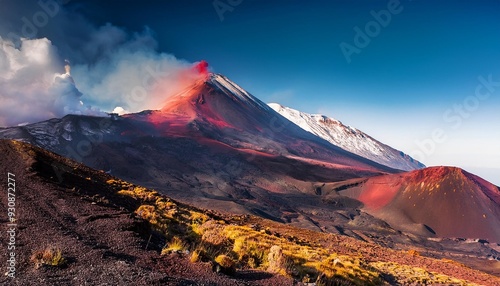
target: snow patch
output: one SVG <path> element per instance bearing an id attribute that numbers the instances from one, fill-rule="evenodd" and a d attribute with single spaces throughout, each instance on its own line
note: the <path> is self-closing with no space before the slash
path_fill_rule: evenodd
<path id="1" fill-rule="evenodd" d="M 381 164 L 390 167 L 403 170 L 413 170 L 425 167 L 424 165 L 408 156 L 402 152 L 380 142 L 359 130 L 353 127 L 345 125 L 340 121 L 320 114 L 309 114 L 275 103 L 270 103 L 267 105 L 283 116 L 303 129 L 345 150 Z"/>

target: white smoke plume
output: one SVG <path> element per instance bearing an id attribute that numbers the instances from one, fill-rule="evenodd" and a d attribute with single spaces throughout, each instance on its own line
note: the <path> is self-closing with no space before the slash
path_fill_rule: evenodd
<path id="1" fill-rule="evenodd" d="M 147 109 L 161 109 L 163 103 L 168 96 L 179 91 L 179 75 L 185 71 L 191 69 L 192 64 L 176 59 L 173 55 L 156 52 L 156 43 L 149 30 L 134 34 L 128 38 L 124 31 L 110 25 L 106 25 L 98 29 L 93 36 L 94 40 L 90 46 L 84 47 L 88 53 L 93 55 L 96 47 L 105 46 L 101 50 L 109 51 L 100 54 L 94 64 L 82 64 L 73 66 L 72 73 L 80 91 L 88 98 L 90 103 L 110 112 L 116 107 L 120 107 L 129 112 L 135 112 Z M 107 39 L 106 42 L 97 43 L 102 39 Z"/>
<path id="2" fill-rule="evenodd" d="M 80 104 L 80 98 L 81 94 L 76 87 L 70 75 L 58 73 L 62 68 L 58 59 L 57 50 L 48 39 L 22 40 L 19 48 L 15 47 L 12 42 L 0 38 L 0 126 L 8 126 L 39 121 L 55 117 L 59 117 L 69 113 L 82 113 L 86 111 Z"/>
<path id="3" fill-rule="evenodd" d="M 58 29 L 46 29 L 47 33 L 43 35 L 51 38 L 28 39 L 24 38 L 14 39 L 0 38 L 0 127 L 11 126 L 19 124 L 30 123 L 71 114 L 105 115 L 105 112 L 136 112 L 148 109 L 161 109 L 166 99 L 171 95 L 179 92 L 185 87 L 186 81 L 179 78 L 191 73 L 197 76 L 190 63 L 180 60 L 169 54 L 157 52 L 157 43 L 152 32 L 147 28 L 138 33 L 131 33 L 121 28 L 108 24 L 96 28 L 80 16 L 66 12 L 61 5 L 57 16 L 50 19 Z"/>

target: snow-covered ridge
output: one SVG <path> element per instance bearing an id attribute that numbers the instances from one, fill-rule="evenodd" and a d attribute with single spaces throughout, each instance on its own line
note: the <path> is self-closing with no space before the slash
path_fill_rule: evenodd
<path id="1" fill-rule="evenodd" d="M 413 170 L 425 167 L 423 164 L 415 160 L 402 152 L 380 142 L 370 136 L 355 128 L 343 124 L 338 120 L 319 114 L 309 114 L 275 103 L 270 103 L 269 106 L 283 116 L 303 129 L 324 139 L 331 143 L 348 151 L 376 162 L 390 167 L 402 170 Z"/>
<path id="2" fill-rule="evenodd" d="M 258 99 L 252 95 L 235 83 L 224 76 L 220 74 L 210 74 L 209 81 L 215 86 L 227 94 L 238 97 L 239 101 L 243 103 L 255 105 L 265 110 L 271 110 L 268 105 Z"/>

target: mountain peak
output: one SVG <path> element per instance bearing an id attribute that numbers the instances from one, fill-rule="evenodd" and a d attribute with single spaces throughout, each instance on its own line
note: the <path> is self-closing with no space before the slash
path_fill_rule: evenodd
<path id="1" fill-rule="evenodd" d="M 378 172 L 394 172 L 395 170 L 356 155 L 329 143 L 323 139 L 303 130 L 276 112 L 266 104 L 223 75 L 214 73 L 207 73 L 207 78 L 198 78 L 182 92 L 169 98 L 162 109 L 145 115 L 137 114 L 130 114 L 125 117 L 150 123 L 154 134 L 160 136 L 166 136 L 202 138 L 209 138 L 234 147 L 277 155 L 296 156 L 314 160 L 319 160 L 356 168 L 360 170 L 368 170 L 371 174 Z"/>
<path id="2" fill-rule="evenodd" d="M 268 105 L 277 112 L 303 129 L 343 149 L 381 164 L 397 169 L 408 171 L 423 168 L 425 166 L 404 153 L 378 141 L 367 134 L 353 127 L 345 125 L 340 121 L 321 114 L 310 114 L 274 103 Z"/>
<path id="3" fill-rule="evenodd" d="M 183 91 L 167 100 L 165 105 L 161 110 L 162 113 L 170 113 L 182 115 L 188 115 L 192 121 L 196 118 L 201 120 L 217 118 L 217 122 L 224 119 L 220 117 L 225 117 L 231 115 L 242 117 L 243 115 L 252 116 L 261 114 L 265 111 L 272 111 L 267 105 L 221 74 L 207 72 L 206 67 L 200 63 L 194 67 L 207 75 L 196 80 Z M 238 114 L 230 114 L 236 109 L 240 109 Z M 246 108 L 245 112 L 240 108 Z M 256 115 L 251 113 L 257 112 Z"/>

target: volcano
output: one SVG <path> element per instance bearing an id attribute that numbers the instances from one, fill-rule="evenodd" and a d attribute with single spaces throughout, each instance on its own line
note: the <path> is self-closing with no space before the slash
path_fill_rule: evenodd
<path id="1" fill-rule="evenodd" d="M 384 220 L 399 229 L 423 235 L 434 235 L 440 237 L 478 238 L 486 239 L 493 242 L 500 242 L 500 189 L 496 186 L 477 176 L 455 167 L 431 167 L 425 169 L 399 174 L 379 176 L 368 179 L 343 191 L 342 194 L 356 199 L 362 202 L 366 211 Z"/>
<path id="2" fill-rule="evenodd" d="M 179 201 L 203 208 L 240 214 L 253 214 L 279 222 L 288 223 L 299 227 L 348 235 L 362 239 L 391 239 L 401 241 L 398 229 L 428 237 L 432 236 L 482 238 L 498 241 L 499 215 L 498 188 L 468 173 L 451 169 L 425 169 L 405 173 L 350 152 L 301 128 L 224 76 L 207 72 L 206 64 L 194 69 L 198 74 L 181 93 L 168 98 L 159 110 L 150 110 L 119 116 L 99 117 L 72 115 L 23 126 L 0 129 L 0 138 L 24 141 L 106 172 L 125 180 L 154 189 Z M 58 177 L 69 171 L 55 162 L 52 167 Z"/>
<path id="3" fill-rule="evenodd" d="M 121 116 L 99 117 L 72 115 L 24 126 L 0 129 L 0 137 L 24 141 L 76 160 L 96 169 L 103 170 L 120 178 L 155 189 L 176 199 L 200 207 L 242 214 L 254 214 L 277 221 L 290 223 L 301 227 L 320 229 L 317 220 L 322 220 L 334 230 L 333 224 L 346 223 L 345 214 L 335 214 L 339 206 L 323 203 L 321 195 L 327 192 L 331 182 L 395 173 L 400 171 L 385 166 L 344 150 L 300 128 L 276 112 L 267 105 L 222 75 L 207 73 L 202 73 L 187 85 L 184 91 L 169 98 L 161 109 L 144 111 Z M 66 171 L 56 164 L 52 167 L 59 173 Z M 333 217 L 342 218 L 342 222 L 330 221 Z M 322 209 L 321 216 L 316 218 L 318 209 Z M 353 210 L 351 216 L 361 215 Z M 323 213 L 329 213 L 327 220 Z"/>
<path id="4" fill-rule="evenodd" d="M 182 137 L 191 137 L 203 141 L 208 139 L 223 143 L 242 151 L 251 150 L 268 154 L 299 158 L 338 164 L 340 168 L 346 167 L 368 172 L 394 172 L 395 170 L 347 151 L 332 144 L 323 139 L 306 132 L 276 112 L 266 104 L 247 92 L 229 79 L 219 74 L 209 74 L 207 78 L 203 77 L 192 84 L 183 92 L 170 98 L 161 110 L 144 113 L 126 115 L 125 118 L 152 124 L 148 130 L 155 130 L 155 135 L 159 136 Z"/>

